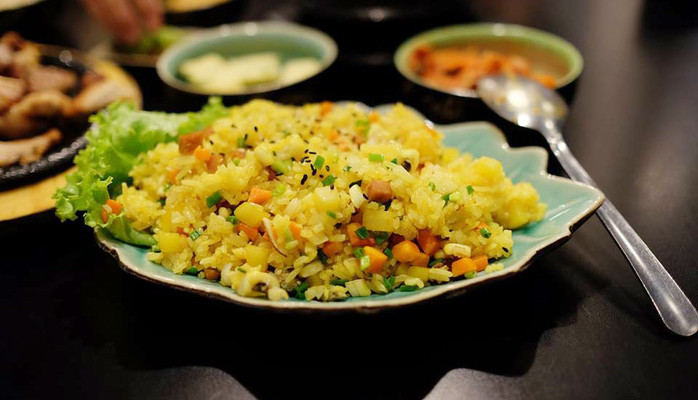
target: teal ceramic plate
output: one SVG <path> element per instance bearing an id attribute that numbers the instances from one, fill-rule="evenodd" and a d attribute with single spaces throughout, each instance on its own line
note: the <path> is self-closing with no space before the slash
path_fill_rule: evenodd
<path id="1" fill-rule="evenodd" d="M 118 259 L 123 269 L 142 278 L 198 294 L 250 306 L 273 309 L 328 310 L 345 310 L 368 311 L 411 304 L 442 296 L 453 296 L 458 295 L 475 286 L 520 272 L 547 249 L 569 238 L 572 231 L 589 217 L 603 202 L 604 196 L 598 189 L 546 173 L 547 152 L 539 147 L 509 148 L 503 134 L 491 124 L 484 122 L 474 122 L 435 127 L 445 134 L 444 144 L 476 156 L 489 156 L 500 160 L 507 174 L 514 182 L 529 181 L 538 191 L 543 202 L 547 203 L 548 209 L 542 221 L 513 232 L 515 246 L 510 257 L 501 261 L 505 269 L 489 274 L 481 272 L 474 278 L 457 280 L 444 284 L 426 287 L 415 292 L 394 292 L 384 295 L 375 294 L 368 297 L 350 298 L 346 301 L 325 303 L 292 299 L 278 302 L 239 296 L 231 288 L 195 277 L 175 274 L 163 267 L 146 259 L 147 250 L 124 243 L 110 237 L 107 232 L 95 232 L 99 244 Z"/>

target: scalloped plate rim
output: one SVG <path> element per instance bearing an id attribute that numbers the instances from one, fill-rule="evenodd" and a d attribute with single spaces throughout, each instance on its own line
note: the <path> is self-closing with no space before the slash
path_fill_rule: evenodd
<path id="1" fill-rule="evenodd" d="M 349 302 L 328 302 L 308 301 L 300 302 L 282 301 L 274 302 L 267 299 L 244 297 L 237 294 L 231 288 L 220 285 L 214 287 L 209 281 L 191 282 L 173 273 L 171 277 L 157 276 L 126 260 L 105 234 L 95 229 L 95 238 L 99 246 L 114 257 L 123 270 L 145 280 L 188 292 L 245 306 L 270 310 L 315 311 L 347 311 L 372 312 L 419 303 L 431 299 L 457 296 L 474 287 L 489 281 L 501 279 L 525 270 L 534 260 L 563 242 L 569 239 L 576 228 L 588 219 L 605 200 L 604 194 L 598 189 L 589 185 L 547 173 L 546 169 L 548 158 L 547 150 L 539 146 L 510 147 L 503 132 L 494 125 L 485 121 L 477 121 L 434 126 L 444 133 L 480 126 L 486 128 L 495 134 L 502 150 L 511 153 L 519 153 L 524 152 L 537 153 L 541 169 L 538 174 L 546 179 L 584 187 L 597 195 L 594 202 L 571 220 L 564 231 L 545 240 L 523 254 L 520 261 L 499 271 L 469 279 L 459 280 L 433 286 L 430 291 L 418 290 L 407 296 L 389 299 L 371 298 Z"/>

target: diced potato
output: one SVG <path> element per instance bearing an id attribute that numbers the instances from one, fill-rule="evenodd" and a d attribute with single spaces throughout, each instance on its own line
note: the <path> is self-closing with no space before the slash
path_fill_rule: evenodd
<path id="1" fill-rule="evenodd" d="M 267 261 L 270 253 L 270 249 L 252 245 L 248 245 L 245 247 L 246 251 L 246 257 L 247 263 L 251 266 L 261 266 L 263 270 L 266 270 L 267 265 Z"/>
<path id="2" fill-rule="evenodd" d="M 254 228 L 258 228 L 262 224 L 262 220 L 269 216 L 264 210 L 262 206 L 257 204 L 248 202 L 244 202 L 238 206 L 235 210 L 234 214 L 240 221 L 249 226 Z"/>
<path id="3" fill-rule="evenodd" d="M 398 275 L 407 275 L 408 273 L 409 266 L 405 264 L 400 264 L 397 269 L 395 274 Z"/>
<path id="4" fill-rule="evenodd" d="M 425 282 L 429 279 L 429 269 L 430 268 L 424 267 L 413 266 L 408 268 L 407 274 L 410 276 L 417 278 Z"/>
<path id="5" fill-rule="evenodd" d="M 337 191 L 332 189 L 328 186 L 315 189 L 314 193 L 315 207 L 320 211 L 328 211 L 337 210 L 340 204 L 340 200 L 339 195 Z"/>
<path id="6" fill-rule="evenodd" d="M 185 238 L 181 235 L 177 233 L 164 232 L 158 235 L 158 240 L 159 246 L 161 251 L 165 253 L 176 253 L 182 251 L 187 245 Z"/>
<path id="7" fill-rule="evenodd" d="M 381 209 L 365 209 L 363 217 L 363 223 L 365 227 L 369 230 L 376 231 L 389 232 L 393 232 L 394 229 L 393 224 L 395 218 L 394 214 L 389 211 L 385 211 Z"/>

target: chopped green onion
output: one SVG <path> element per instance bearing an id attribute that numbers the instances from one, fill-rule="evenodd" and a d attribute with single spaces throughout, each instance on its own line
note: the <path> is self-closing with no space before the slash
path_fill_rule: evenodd
<path id="1" fill-rule="evenodd" d="M 369 153 L 368 157 L 370 162 L 380 162 L 384 161 L 384 157 L 382 154 L 370 153 Z"/>
<path id="2" fill-rule="evenodd" d="M 337 218 L 337 216 L 335 212 L 331 211 L 327 211 L 327 215 L 332 218 L 335 219 Z"/>
<path id="3" fill-rule="evenodd" d="M 433 266 L 438 264 L 442 262 L 443 260 L 444 259 L 440 259 L 436 258 L 438 259 L 431 260 L 428 264 L 429 267 L 433 267 Z"/>
<path id="4" fill-rule="evenodd" d="M 388 291 L 389 292 L 393 290 L 393 288 L 396 276 L 392 275 L 390 277 L 386 278 L 384 276 L 383 281 L 383 283 L 386 288 Z"/>
<path id="5" fill-rule="evenodd" d="M 237 225 L 239 223 L 239 219 L 234 215 L 232 215 L 228 217 L 227 216 L 226 220 L 234 225 Z"/>
<path id="6" fill-rule="evenodd" d="M 480 230 L 480 234 L 485 238 L 490 238 L 492 234 L 491 233 L 487 228 L 481 228 Z"/>
<path id="7" fill-rule="evenodd" d="M 333 175 L 329 174 L 331 175 L 326 176 L 322 181 L 323 186 L 328 186 L 333 185 L 336 179 Z"/>
<path id="8" fill-rule="evenodd" d="M 368 255 L 363 255 L 365 256 L 360 257 L 359 262 L 360 260 L 360 266 L 362 271 L 365 270 L 370 267 L 370 259 Z"/>
<path id="9" fill-rule="evenodd" d="M 240 137 L 238 138 L 237 139 L 237 147 L 239 148 L 243 148 L 247 145 L 245 144 L 246 140 L 246 137 Z"/>
<path id="10" fill-rule="evenodd" d="M 290 228 L 287 227 L 284 231 L 284 236 L 287 243 L 295 240 Z"/>
<path id="11" fill-rule="evenodd" d="M 372 235 L 375 239 L 377 244 L 379 245 L 385 242 L 388 238 L 390 234 L 386 232 L 373 232 Z"/>
<path id="12" fill-rule="evenodd" d="M 195 230 L 191 232 L 189 236 L 191 240 L 195 240 L 199 238 L 202 234 L 203 233 L 199 230 Z"/>
<path id="13" fill-rule="evenodd" d="M 308 288 L 308 284 L 307 282 L 303 282 L 295 288 L 295 295 L 294 297 L 298 299 L 303 300 L 305 299 L 305 293 Z"/>
<path id="14" fill-rule="evenodd" d="M 281 184 L 277 184 L 273 190 L 272 192 L 272 196 L 277 197 L 278 197 L 282 196 L 285 192 L 287 188 L 286 185 Z"/>
<path id="15" fill-rule="evenodd" d="M 238 266 L 237 271 L 244 273 L 247 273 L 247 270 L 241 267 L 239 267 Z"/>
<path id="16" fill-rule="evenodd" d="M 235 166 L 239 166 L 240 162 L 240 159 L 237 159 L 237 158 L 233 160 L 233 162 Z"/>
<path id="17" fill-rule="evenodd" d="M 477 271 L 472 271 L 465 273 L 464 276 L 467 280 L 468 279 L 475 277 L 477 275 Z"/>
<path id="18" fill-rule="evenodd" d="M 367 229 L 363 226 L 358 229 L 355 232 L 358 237 L 362 239 L 365 239 L 369 237 L 369 233 Z"/>
<path id="19" fill-rule="evenodd" d="M 353 249 L 353 253 L 356 258 L 360 258 L 364 256 L 365 254 L 364 249 L 360 247 L 358 247 Z"/>
<path id="20" fill-rule="evenodd" d="M 391 249 L 390 248 L 386 248 L 382 251 L 388 256 L 389 259 L 393 258 L 393 253 Z"/>
<path id="21" fill-rule="evenodd" d="M 345 166 L 343 170 L 346 172 L 349 172 L 350 171 L 352 167 L 348 165 L 346 166 Z"/>
<path id="22" fill-rule="evenodd" d="M 397 166 L 398 162 L 397 158 L 395 158 L 391 160 L 391 163 L 396 164 Z"/>
<path id="23" fill-rule="evenodd" d="M 195 276 L 198 275 L 199 272 L 197 268 L 193 267 L 190 267 L 185 270 L 184 269 L 184 274 L 189 275 Z"/>
<path id="24" fill-rule="evenodd" d="M 159 204 L 164 207 L 166 203 L 166 198 L 162 198 L 158 199 Z"/>
<path id="25" fill-rule="evenodd" d="M 429 182 L 428 187 L 429 185 L 429 188 L 433 191 L 435 191 L 436 187 L 434 182 Z"/>
<path id="26" fill-rule="evenodd" d="M 220 191 L 216 191 L 208 197 L 206 199 L 206 203 L 209 208 L 212 207 L 222 200 L 222 195 Z"/>
<path id="27" fill-rule="evenodd" d="M 276 173 L 279 174 L 284 174 L 288 173 L 291 166 L 292 161 L 290 160 L 286 160 L 284 161 L 274 161 L 271 165 L 272 170 Z"/>
<path id="28" fill-rule="evenodd" d="M 318 257 L 323 264 L 324 264 L 327 262 L 328 258 L 326 254 L 320 249 L 318 249 L 318 253 L 317 251 Z"/>
<path id="29" fill-rule="evenodd" d="M 165 184 L 163 190 L 166 191 L 170 189 L 172 185 L 170 183 L 166 183 L 168 184 Z"/>
<path id="30" fill-rule="evenodd" d="M 415 291 L 419 289 L 418 286 L 414 285 L 402 285 L 404 286 L 400 286 L 399 291 L 402 292 L 410 292 Z"/>
<path id="31" fill-rule="evenodd" d="M 449 203 L 450 199 L 450 194 L 446 194 L 442 196 L 442 198 L 445 202 L 445 206 L 446 205 Z"/>
<path id="32" fill-rule="evenodd" d="M 346 282 L 348 282 L 348 280 L 346 279 L 335 279 L 330 281 L 330 284 L 337 286 L 345 286 Z"/>
<path id="33" fill-rule="evenodd" d="M 319 155 L 318 154 L 314 163 L 314 166 L 318 169 L 322 168 L 323 165 L 325 160 L 322 156 Z"/>
<path id="34" fill-rule="evenodd" d="M 474 192 L 473 186 L 469 185 L 466 187 L 468 195 L 472 195 Z"/>

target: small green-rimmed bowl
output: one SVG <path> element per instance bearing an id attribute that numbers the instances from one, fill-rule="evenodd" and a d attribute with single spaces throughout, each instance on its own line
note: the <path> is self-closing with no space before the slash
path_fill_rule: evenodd
<path id="1" fill-rule="evenodd" d="M 394 64 L 398 71 L 405 79 L 405 96 L 410 99 L 410 103 L 425 111 L 428 117 L 439 122 L 450 122 L 468 120 L 490 119 L 491 115 L 487 114 L 475 91 L 471 89 L 448 90 L 426 82 L 414 71 L 409 67 L 409 60 L 414 51 L 424 45 L 439 47 L 454 45 L 471 45 L 481 49 L 492 50 L 507 54 L 518 55 L 530 62 L 533 72 L 550 74 L 556 79 L 558 91 L 569 101 L 573 95 L 575 82 L 583 70 L 583 60 L 581 54 L 572 44 L 557 36 L 537 29 L 516 25 L 496 23 L 477 23 L 442 27 L 427 31 L 410 38 L 399 47 L 394 55 Z"/>
<path id="2" fill-rule="evenodd" d="M 202 96 L 216 95 L 229 96 L 243 96 L 271 92 L 284 88 L 297 85 L 314 78 L 327 69 L 337 58 L 337 46 L 329 36 L 317 30 L 296 24 L 283 22 L 246 22 L 226 25 L 211 30 L 189 36 L 186 40 L 167 49 L 158 60 L 157 71 L 161 79 L 169 86 L 181 92 Z M 282 62 L 292 58 L 311 57 L 320 61 L 322 67 L 316 74 L 304 80 L 285 85 L 277 83 L 254 86 L 243 92 L 225 93 L 209 93 L 184 80 L 179 73 L 179 68 L 184 61 L 209 53 L 216 53 L 226 57 L 232 57 L 261 52 L 274 52 L 280 54 Z"/>

